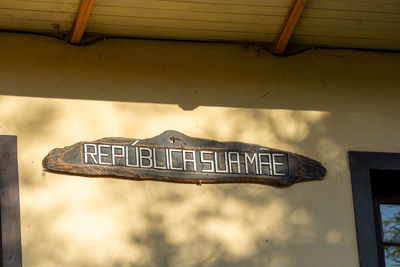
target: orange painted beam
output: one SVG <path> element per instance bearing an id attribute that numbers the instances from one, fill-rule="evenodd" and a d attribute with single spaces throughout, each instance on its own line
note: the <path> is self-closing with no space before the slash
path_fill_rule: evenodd
<path id="1" fill-rule="evenodd" d="M 79 8 L 77 14 L 76 18 L 71 30 L 70 40 L 70 43 L 77 44 L 81 42 L 83 34 L 84 34 L 90 15 L 92 8 L 94 4 L 95 0 L 81 0 L 81 3 Z"/>
<path id="2" fill-rule="evenodd" d="M 294 0 L 294 1 L 289 11 L 289 15 L 288 16 L 283 24 L 279 34 L 274 43 L 272 50 L 272 52 L 279 55 L 284 53 L 295 28 L 299 20 L 305 6 L 307 2 L 307 0 Z"/>

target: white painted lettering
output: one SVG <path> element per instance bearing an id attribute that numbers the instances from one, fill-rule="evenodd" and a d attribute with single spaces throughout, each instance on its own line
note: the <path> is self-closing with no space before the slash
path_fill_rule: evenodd
<path id="1" fill-rule="evenodd" d="M 157 169 L 167 169 L 167 167 L 165 166 L 160 166 L 162 165 L 158 166 L 157 163 L 156 151 L 154 147 L 153 149 L 154 164 L 154 168 Z"/>
<path id="2" fill-rule="evenodd" d="M 174 167 L 173 164 L 173 153 L 176 152 L 174 153 L 179 152 L 181 152 L 180 155 L 182 152 L 182 150 L 178 149 L 170 149 L 169 152 L 170 168 L 172 170 L 183 170 L 183 168 L 181 167 Z"/>
<path id="3" fill-rule="evenodd" d="M 166 165 L 167 169 L 170 169 L 169 158 L 169 149 L 167 149 L 165 150 L 166 158 Z"/>
<path id="4" fill-rule="evenodd" d="M 185 172 L 187 169 L 187 162 L 188 162 L 192 163 L 193 167 L 193 171 L 196 172 L 196 162 L 195 151 L 193 150 L 183 150 L 183 165 Z M 191 159 L 188 159 L 186 156 L 186 154 L 192 154 Z"/>
<path id="5" fill-rule="evenodd" d="M 86 164 L 90 163 L 88 161 L 88 156 L 90 156 L 90 157 L 94 163 L 94 164 L 98 164 L 97 159 L 96 161 L 95 155 L 97 155 L 97 146 L 94 144 L 84 144 L 84 163 Z M 92 147 L 93 148 L 93 152 L 89 152 L 88 149 L 88 147 Z"/>
<path id="6" fill-rule="evenodd" d="M 139 162 L 138 157 L 139 159 L 138 151 L 138 147 L 135 148 L 136 155 L 135 157 L 136 163 L 132 164 L 129 163 L 129 148 L 127 145 L 126 150 L 126 166 L 129 167 L 139 167 Z"/>
<path id="7" fill-rule="evenodd" d="M 153 166 L 152 157 L 152 152 L 150 148 L 144 147 L 139 147 L 139 155 L 140 161 L 139 159 L 140 165 L 140 167 L 145 168 L 151 168 Z M 148 155 L 147 156 L 143 154 L 143 151 L 147 151 L 148 153 Z M 144 160 L 146 160 L 148 161 L 148 165 L 144 164 Z"/>
<path id="8" fill-rule="evenodd" d="M 202 168 L 201 172 L 214 172 L 214 164 L 213 160 L 208 160 L 204 158 L 205 153 L 206 154 L 210 154 L 213 155 L 213 152 L 211 151 L 200 151 L 200 159 L 201 163 L 206 163 L 210 164 L 210 168 L 208 169 L 206 169 Z"/>
<path id="9" fill-rule="evenodd" d="M 277 157 L 283 157 L 286 155 L 282 154 L 272 154 L 273 167 L 273 171 L 274 175 L 279 176 L 285 176 L 285 174 L 283 173 L 278 173 L 276 169 L 278 165 L 279 166 L 283 166 L 285 164 L 282 162 L 277 162 L 276 156 Z"/>
<path id="10" fill-rule="evenodd" d="M 237 173 L 240 173 L 241 169 L 240 168 L 240 162 L 239 153 L 237 152 L 228 152 L 229 169 L 229 172 L 232 173 L 233 173 L 233 170 L 232 165 L 235 164 L 237 165 Z M 236 159 L 237 160 L 232 159 L 232 155 L 235 155 Z"/>
<path id="11" fill-rule="evenodd" d="M 272 170 L 271 158 L 271 154 L 269 153 L 259 153 L 259 174 L 263 174 L 263 170 L 262 166 L 264 165 L 268 166 L 268 168 L 269 174 L 268 172 L 265 174 L 269 175 L 273 175 Z M 262 158 L 263 156 L 267 158 L 268 159 L 267 161 L 263 161 Z"/>
<path id="12" fill-rule="evenodd" d="M 110 155 L 111 154 L 103 153 L 102 152 L 102 148 L 111 148 L 111 146 L 109 145 L 99 144 L 98 147 L 98 152 L 99 164 L 106 165 L 111 165 L 111 161 L 110 163 L 106 162 L 103 161 L 103 157 L 109 157 Z"/>
<path id="13" fill-rule="evenodd" d="M 218 157 L 217 152 L 213 152 L 215 153 L 214 161 L 215 159 L 216 172 L 219 173 L 228 173 L 229 169 L 228 168 L 228 161 L 227 152 L 224 152 L 225 169 L 224 170 L 222 169 L 218 169 L 218 162 L 220 158 L 222 161 L 222 156 L 220 157 Z M 219 154 L 222 155 L 222 153 Z"/>
<path id="14" fill-rule="evenodd" d="M 250 173 L 249 172 L 249 164 L 247 163 L 250 163 L 250 166 L 253 165 L 255 166 L 255 173 L 258 174 L 259 174 L 258 167 L 257 157 L 257 153 L 254 153 L 252 157 L 249 156 L 248 153 L 245 153 L 245 166 L 246 174 Z"/>
<path id="15" fill-rule="evenodd" d="M 116 165 L 116 158 L 124 158 L 125 156 L 125 151 L 123 146 L 115 146 L 113 145 L 111 150 L 112 164 L 112 165 Z M 120 154 L 116 154 L 118 148 L 121 152 Z"/>

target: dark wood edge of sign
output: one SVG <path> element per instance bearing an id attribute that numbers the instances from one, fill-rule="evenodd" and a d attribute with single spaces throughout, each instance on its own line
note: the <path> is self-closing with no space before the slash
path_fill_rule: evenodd
<path id="1" fill-rule="evenodd" d="M 259 145 L 236 142 L 222 142 L 213 140 L 190 137 L 176 131 L 169 130 L 155 137 L 144 139 L 139 139 L 116 137 L 103 138 L 92 142 L 79 142 L 67 147 L 54 149 L 44 158 L 42 163 L 44 170 L 48 172 L 83 176 L 88 177 L 107 177 L 140 181 L 145 180 L 181 183 L 203 184 L 210 183 L 255 183 L 282 187 L 290 185 L 296 181 L 317 180 L 322 179 L 326 174 L 326 169 L 318 162 L 309 158 L 293 153 L 271 148 L 265 148 Z M 158 147 L 174 149 L 208 150 L 212 151 L 221 150 L 239 150 L 243 151 L 268 150 L 272 153 L 283 153 L 287 156 L 288 176 L 274 176 L 264 175 L 260 176 L 235 173 L 225 174 L 222 172 L 218 173 L 187 171 L 182 172 L 173 170 L 163 170 L 151 168 L 131 168 L 119 165 L 111 166 L 107 165 L 91 164 L 72 161 L 67 160 L 69 153 L 75 154 L 75 159 L 77 152 L 83 160 L 82 145 L 86 143 L 97 144 L 111 144 L 125 145 L 136 144 L 139 140 L 142 147 Z M 297 164 L 300 162 L 305 165 L 292 171 L 289 167 L 289 161 Z"/>
<path id="2" fill-rule="evenodd" d="M 235 183 L 249 183 L 270 185 L 273 184 L 277 187 L 286 187 L 292 184 L 286 184 L 278 183 L 271 179 L 271 181 L 267 182 L 263 179 L 245 177 L 225 178 L 208 178 L 204 179 L 196 178 L 183 178 L 169 177 L 161 175 L 157 177 L 154 175 L 150 175 L 148 176 L 142 175 L 136 178 L 134 177 L 126 177 L 121 175 L 99 174 L 90 174 L 74 173 L 70 172 L 66 173 L 65 172 L 48 169 L 44 170 L 50 173 L 61 174 L 71 176 L 76 176 L 90 178 L 113 178 L 123 180 L 145 181 L 168 182 L 172 183 L 189 184 L 194 184 L 198 185 L 205 184 L 212 184 Z M 242 179 L 246 179 L 245 181 Z"/>
<path id="3" fill-rule="evenodd" d="M 0 135 L 0 188 L 1 234 L 1 248 L 2 266 L 13 266 L 17 267 L 22 266 L 21 231 L 20 222 L 19 182 L 18 177 L 17 148 L 17 137 Z"/>
<path id="4" fill-rule="evenodd" d="M 238 176 L 234 178 L 222 178 L 224 177 L 202 179 L 198 178 L 182 178 L 168 177 L 161 175 L 158 177 L 154 177 L 154 175 L 148 176 L 142 176 L 137 178 L 133 177 L 126 177 L 118 175 L 100 174 L 87 174 L 58 171 L 44 168 L 46 172 L 71 176 L 91 178 L 95 179 L 98 178 L 112 178 L 122 180 L 146 181 L 164 182 L 184 184 L 192 184 L 196 185 L 209 184 L 228 184 L 233 183 L 240 184 L 247 183 L 251 184 L 272 185 L 278 188 L 284 188 L 293 184 L 291 183 L 279 183 L 272 179 L 267 181 L 265 178 L 261 179 L 254 177 L 250 178 L 248 177 Z M 323 180 L 322 176 L 321 178 L 315 178 L 311 180 L 305 180 L 301 182 L 304 183 L 314 182 L 319 180 Z"/>
<path id="5" fill-rule="evenodd" d="M 363 152 L 357 151 L 349 151 L 348 154 L 351 177 L 354 210 L 355 218 L 360 267 L 376 267 L 380 266 L 379 261 L 379 253 L 376 232 L 377 227 L 375 221 L 373 197 L 371 182 L 371 170 L 400 170 L 400 153 Z"/>

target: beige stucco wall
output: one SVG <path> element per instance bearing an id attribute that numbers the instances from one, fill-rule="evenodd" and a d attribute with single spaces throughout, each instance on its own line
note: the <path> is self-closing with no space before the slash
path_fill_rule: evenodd
<path id="1" fill-rule="evenodd" d="M 312 51 L 287 58 L 274 57 L 259 48 L 238 45 L 128 40 L 110 40 L 86 47 L 75 47 L 46 37 L 0 34 L 0 134 L 18 135 L 23 262 L 24 266 L 325 266 L 358 266 L 358 260 L 347 154 L 349 150 L 400 152 L 400 55 L 345 51 Z M 195 185 L 132 181 L 104 178 L 87 178 L 42 172 L 41 161 L 51 149 L 106 137 L 146 138 L 155 136 L 168 129 L 173 129 L 194 137 L 253 143 L 298 153 L 319 160 L 329 170 L 325 180 L 298 184 L 282 189 L 252 184 Z"/>

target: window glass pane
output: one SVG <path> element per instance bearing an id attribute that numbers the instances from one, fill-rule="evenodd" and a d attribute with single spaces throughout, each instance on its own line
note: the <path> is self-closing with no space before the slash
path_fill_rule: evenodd
<path id="1" fill-rule="evenodd" d="M 381 217 L 382 223 L 383 241 L 386 242 L 393 242 L 400 243 L 400 205 L 388 204 L 380 204 Z"/>
<path id="2" fill-rule="evenodd" d="M 385 246 L 385 263 L 386 267 L 399 267 L 400 265 L 400 247 L 396 246 Z"/>

